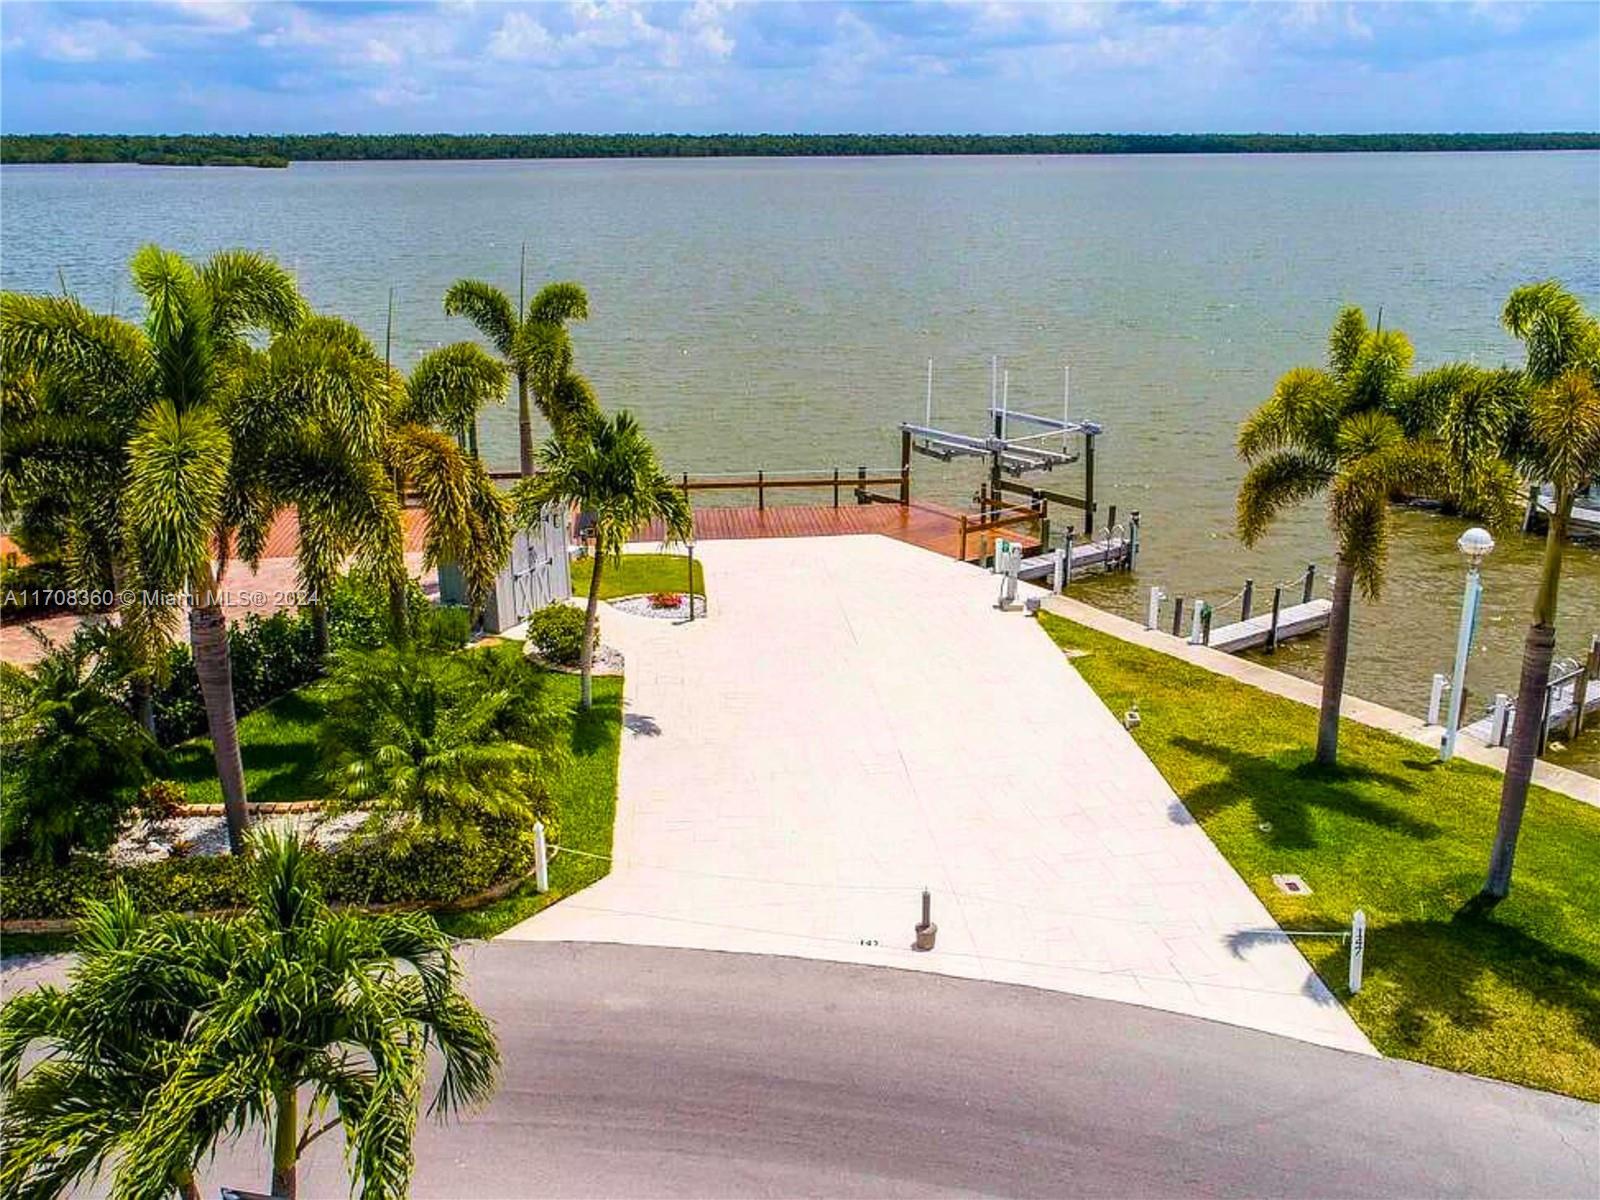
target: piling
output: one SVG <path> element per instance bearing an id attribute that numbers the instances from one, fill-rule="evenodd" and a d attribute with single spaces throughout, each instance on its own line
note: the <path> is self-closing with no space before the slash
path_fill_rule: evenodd
<path id="1" fill-rule="evenodd" d="M 1244 585 L 1241 607 L 1241 621 L 1247 621 L 1251 617 L 1253 605 L 1253 580 L 1247 579 Z"/>
<path id="2" fill-rule="evenodd" d="M 1268 653 L 1275 651 L 1278 641 L 1278 635 L 1282 597 L 1282 586 L 1275 586 L 1274 591 L 1270 624 L 1265 649 Z"/>
<path id="3" fill-rule="evenodd" d="M 1184 597 L 1177 597 L 1174 603 L 1174 608 L 1172 630 L 1172 636 L 1177 637 L 1182 636 L 1183 623 Z"/>

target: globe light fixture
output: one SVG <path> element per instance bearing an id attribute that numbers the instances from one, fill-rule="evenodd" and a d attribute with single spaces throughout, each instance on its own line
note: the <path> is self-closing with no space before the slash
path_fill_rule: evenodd
<path id="1" fill-rule="evenodd" d="M 1473 527 L 1464 532 L 1457 542 L 1458 549 L 1467 557 L 1470 570 L 1477 570 L 1486 556 L 1493 550 L 1495 543 L 1488 531 L 1480 527 Z"/>

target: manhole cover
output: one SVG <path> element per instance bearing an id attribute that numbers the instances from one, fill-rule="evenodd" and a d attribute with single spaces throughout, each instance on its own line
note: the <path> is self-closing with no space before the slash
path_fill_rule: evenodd
<path id="1" fill-rule="evenodd" d="M 1302 878 L 1295 874 L 1273 874 L 1272 881 L 1279 890 L 1287 894 L 1296 895 L 1311 895 L 1311 890 Z"/>

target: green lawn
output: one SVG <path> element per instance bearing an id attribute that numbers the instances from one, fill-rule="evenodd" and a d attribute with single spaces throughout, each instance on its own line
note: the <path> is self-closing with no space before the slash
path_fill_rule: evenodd
<path id="1" fill-rule="evenodd" d="M 239 734 L 248 795 L 253 803 L 288 802 L 321 798 L 316 741 L 317 726 L 324 712 L 315 684 L 290 693 L 239 720 Z M 190 804 L 220 804 L 224 801 L 216 774 L 212 744 L 207 737 L 177 745 L 169 754 L 168 776 L 184 785 Z"/>
<path id="2" fill-rule="evenodd" d="M 660 592 L 685 592 L 688 584 L 687 558 L 683 555 L 661 554 L 625 554 L 620 563 L 607 561 L 602 569 L 600 595 L 604 599 Z M 587 597 L 593 562 L 592 556 L 571 563 L 573 595 L 580 598 Z M 693 588 L 696 595 L 705 596 L 702 563 L 696 559 L 693 568 Z"/>
<path id="3" fill-rule="evenodd" d="M 1143 719 L 1134 736 L 1207 833 L 1284 929 L 1346 928 L 1355 909 L 1365 910 L 1369 929 L 1363 990 L 1352 998 L 1347 989 L 1348 952 L 1337 939 L 1299 939 L 1300 948 L 1382 1053 L 1600 1101 L 1600 810 L 1536 787 L 1529 801 L 1510 898 L 1486 914 L 1471 904 L 1485 873 L 1498 807 L 1500 774 L 1458 759 L 1446 765 L 1419 744 L 1348 722 L 1341 727 L 1341 768 L 1328 773 L 1312 766 L 1316 711 L 1044 613 L 1040 623 L 1059 645 L 1078 654 L 1072 664 L 1115 714 L 1138 704 Z M 1299 873 L 1313 891 L 1308 897 L 1285 896 L 1270 881 L 1273 873 Z"/>

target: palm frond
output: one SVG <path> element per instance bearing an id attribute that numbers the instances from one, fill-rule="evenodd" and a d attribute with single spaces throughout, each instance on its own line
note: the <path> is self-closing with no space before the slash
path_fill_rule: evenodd
<path id="1" fill-rule="evenodd" d="M 254 251 L 235 249 L 215 253 L 199 270 L 199 280 L 209 300 L 214 334 L 220 342 L 240 338 L 248 329 L 261 329 L 276 335 L 294 329 L 308 314 L 308 309 L 291 274 L 268 256 Z"/>
<path id="2" fill-rule="evenodd" d="M 582 321 L 588 318 L 588 302 L 585 290 L 577 282 L 556 282 L 544 286 L 529 302 L 525 320 L 529 324 L 563 325 L 571 321 Z"/>
<path id="3" fill-rule="evenodd" d="M 1279 450 L 1256 461 L 1247 472 L 1238 492 L 1236 507 L 1236 525 L 1240 537 L 1246 546 L 1254 545 L 1264 534 L 1282 510 L 1316 495 L 1330 483 L 1334 473 L 1320 458 L 1295 450 Z"/>
<path id="4" fill-rule="evenodd" d="M 464 279 L 451 284 L 444 297 L 444 310 L 447 315 L 466 317 L 504 358 L 511 358 L 519 323 L 513 305 L 502 291 L 490 284 L 478 280 Z"/>

